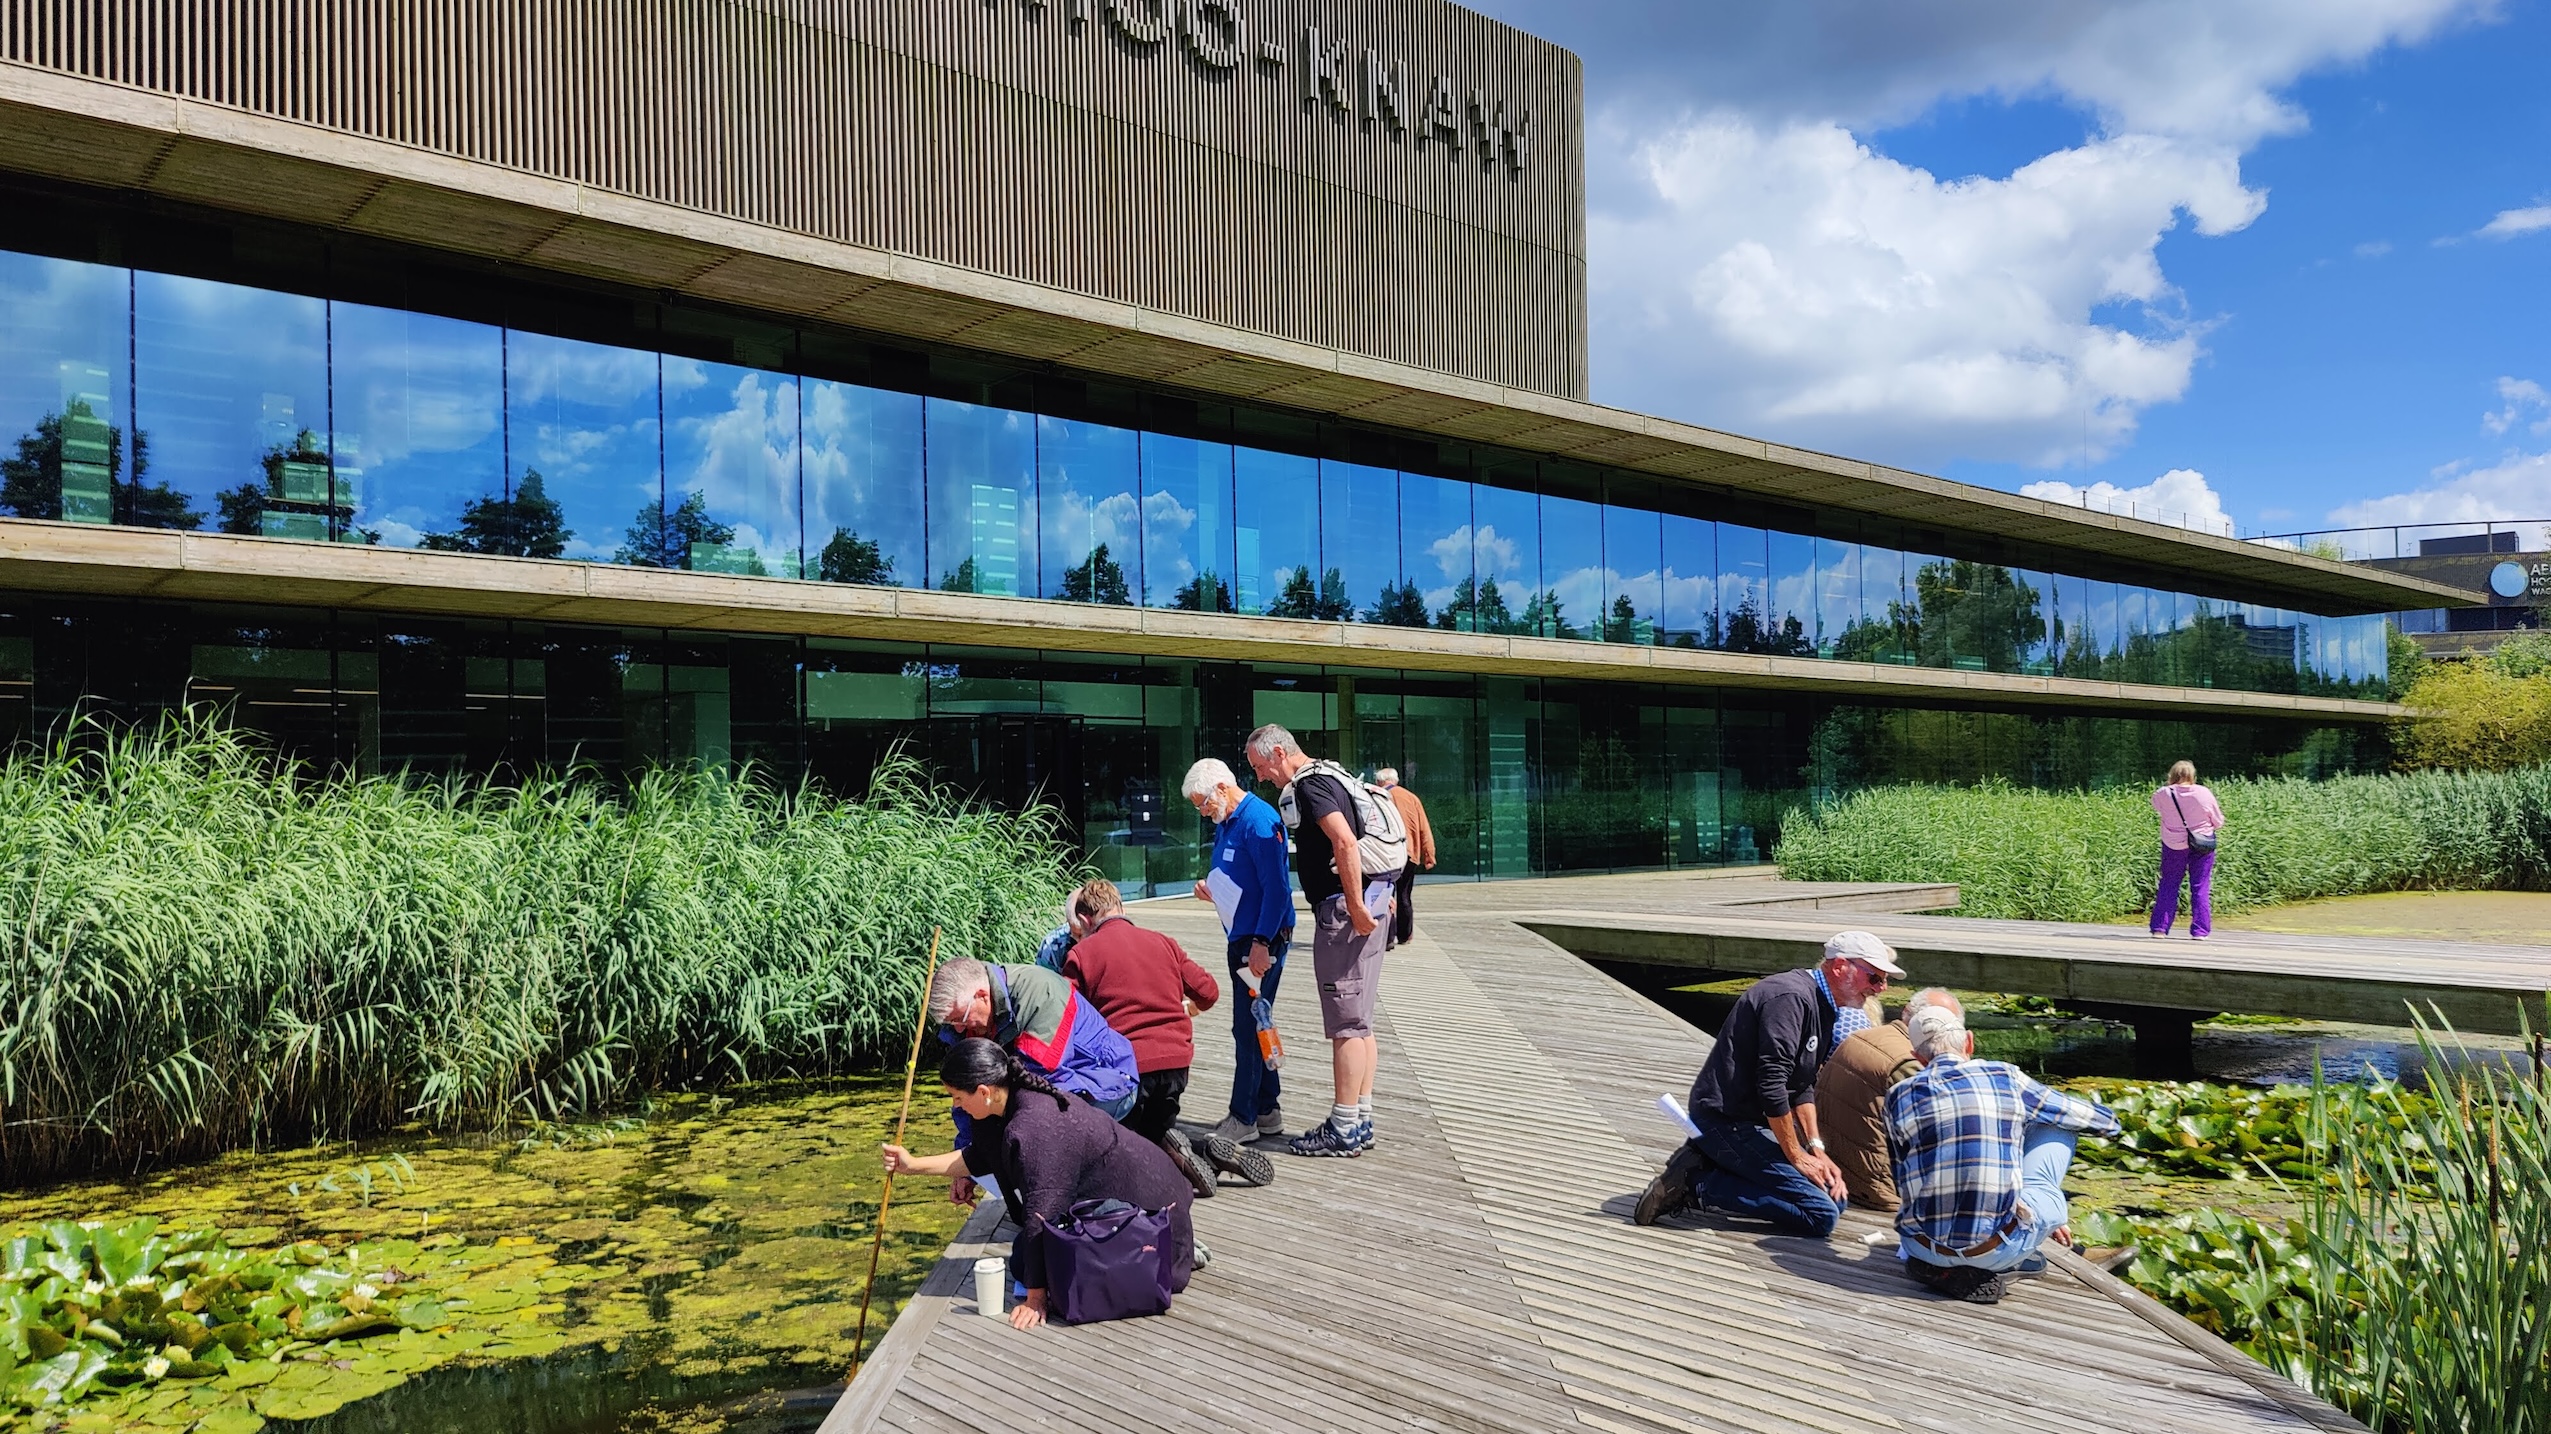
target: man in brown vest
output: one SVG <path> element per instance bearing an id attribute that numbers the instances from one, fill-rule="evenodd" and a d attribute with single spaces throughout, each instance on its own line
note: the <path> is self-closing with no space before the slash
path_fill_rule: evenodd
<path id="1" fill-rule="evenodd" d="M 1412 938 L 1414 925 L 1413 887 L 1418 873 L 1436 865 L 1436 843 L 1423 803 L 1408 789 L 1400 785 L 1398 771 L 1391 767 L 1378 767 L 1374 775 L 1375 784 L 1387 789 L 1408 833 L 1408 860 L 1395 885 L 1392 945 L 1403 944 Z"/>
<path id="2" fill-rule="evenodd" d="M 1817 1076 L 1815 1105 L 1828 1156 L 1842 1172 L 1853 1208 L 1893 1212 L 1899 1205 L 1885 1132 L 1884 1099 L 1889 1087 L 1923 1068 L 1915 1056 L 1905 1027 L 1913 1012 L 1929 1004 L 1964 1013 L 1961 1003 L 1948 990 L 1934 987 L 1912 994 L 1898 1019 L 1859 1031 L 1842 1041 Z"/>

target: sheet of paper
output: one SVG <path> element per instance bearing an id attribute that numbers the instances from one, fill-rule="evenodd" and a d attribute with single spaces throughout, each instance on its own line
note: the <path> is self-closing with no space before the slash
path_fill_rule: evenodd
<path id="1" fill-rule="evenodd" d="M 1662 1094 L 1657 1099 L 1657 1106 L 1666 1117 L 1691 1137 L 1697 1138 L 1700 1132 L 1697 1127 L 1690 1119 L 1683 1105 L 1672 1094 Z"/>
<path id="2" fill-rule="evenodd" d="M 1243 891 L 1220 867 L 1209 872 L 1205 883 L 1207 892 L 1215 907 L 1222 926 L 1228 935 L 1233 929 L 1236 909 Z"/>

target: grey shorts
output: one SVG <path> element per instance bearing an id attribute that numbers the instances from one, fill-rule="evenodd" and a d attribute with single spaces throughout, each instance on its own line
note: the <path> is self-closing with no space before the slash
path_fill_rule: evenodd
<path id="1" fill-rule="evenodd" d="M 1313 962 L 1326 1038 L 1333 1039 L 1370 1037 L 1378 992 L 1380 964 L 1391 933 L 1389 882 L 1368 889 L 1368 910 L 1377 920 L 1370 935 L 1357 935 L 1348 919 L 1342 895 L 1324 899 L 1314 912 Z M 1378 903 L 1372 893 L 1377 888 L 1380 894 Z"/>

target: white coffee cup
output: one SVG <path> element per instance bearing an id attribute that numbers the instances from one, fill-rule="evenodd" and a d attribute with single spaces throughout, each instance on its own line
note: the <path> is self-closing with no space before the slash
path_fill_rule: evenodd
<path id="1" fill-rule="evenodd" d="M 1007 1283 L 1007 1261 L 999 1257 L 986 1257 L 977 1259 L 973 1268 L 974 1288 L 980 1314 L 994 1318 L 1005 1317 L 1005 1287 Z"/>

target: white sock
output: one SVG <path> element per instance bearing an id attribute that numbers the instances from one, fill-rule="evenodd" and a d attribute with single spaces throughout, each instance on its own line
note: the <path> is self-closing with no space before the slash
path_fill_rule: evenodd
<path id="1" fill-rule="evenodd" d="M 1371 1099 L 1369 1095 L 1358 1101 L 1356 1109 L 1357 1118 L 1360 1123 L 1369 1125 L 1372 1121 L 1373 1116 Z"/>
<path id="2" fill-rule="evenodd" d="M 1340 1104 L 1333 1104 L 1330 1122 L 1340 1133 L 1351 1131 L 1359 1121 L 1358 1107 L 1354 1105 Z"/>

